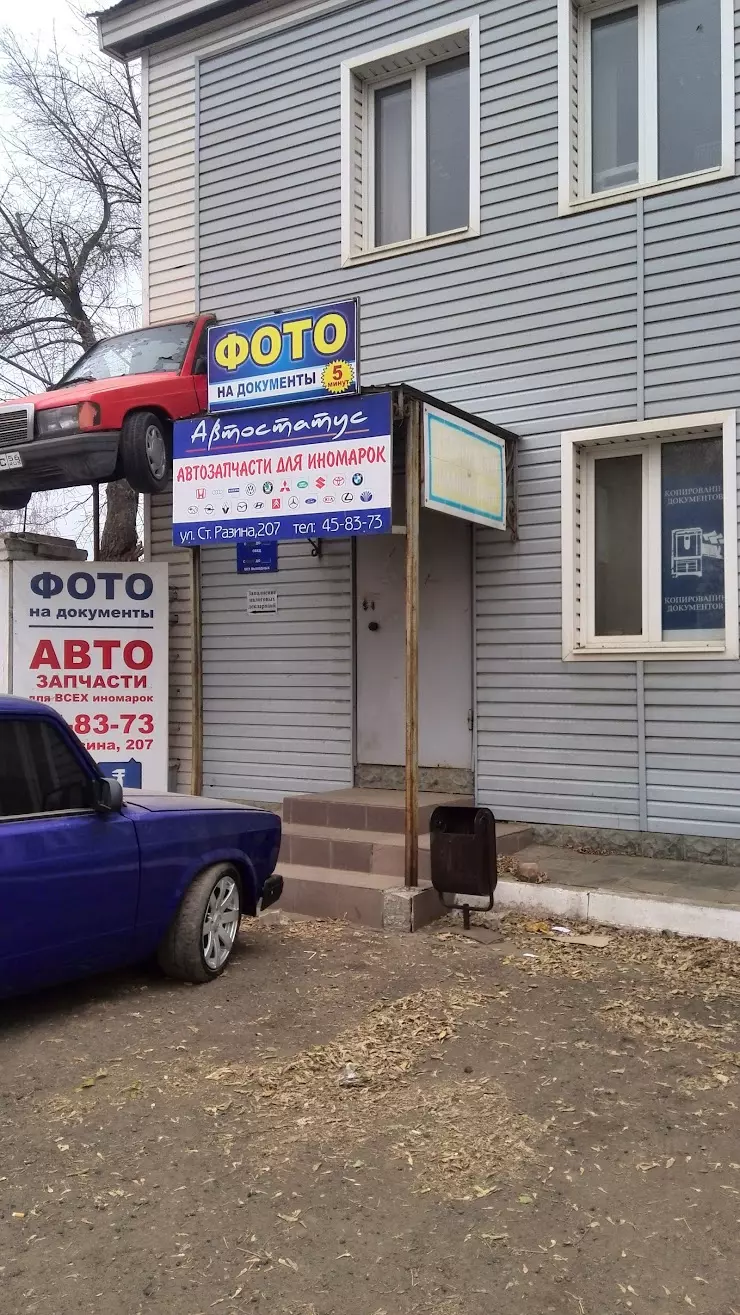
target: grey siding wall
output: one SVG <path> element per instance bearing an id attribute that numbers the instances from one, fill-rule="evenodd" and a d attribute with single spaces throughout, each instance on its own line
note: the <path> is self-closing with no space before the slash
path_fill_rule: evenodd
<path id="1" fill-rule="evenodd" d="M 222 315 L 348 292 L 362 296 L 363 375 L 368 382 L 407 380 L 521 432 L 520 543 L 517 547 L 480 537 L 478 561 L 478 790 L 502 815 L 637 826 L 637 725 L 634 663 L 576 671 L 560 662 L 559 433 L 562 426 L 630 419 L 636 407 L 636 223 L 634 206 L 588 215 L 571 224 L 554 217 L 557 158 L 555 8 L 551 2 L 480 4 L 482 49 L 483 237 L 474 241 L 339 271 L 339 64 L 342 57 L 448 21 L 460 11 L 456 3 L 411 3 L 397 16 L 375 0 L 207 60 L 200 68 L 200 291 L 202 304 Z"/>
<path id="2" fill-rule="evenodd" d="M 155 560 L 166 560 L 169 566 L 170 612 L 169 643 L 169 755 L 171 788 L 187 794 L 192 788 L 192 642 L 191 555 L 189 551 L 175 548 L 172 544 L 172 496 L 168 493 L 151 498 L 149 555 Z"/>
<path id="3" fill-rule="evenodd" d="M 204 792 L 227 797 L 277 802 L 286 794 L 351 786 L 353 778 L 352 757 L 352 588 L 351 547 L 348 540 L 324 544 L 321 560 L 312 557 L 309 543 L 280 544 L 278 574 L 250 576 L 236 574 L 234 548 L 202 551 L 203 643 Z M 276 614 L 250 615 L 246 604 L 249 589 L 276 588 L 279 608 Z"/>
<path id="4" fill-rule="evenodd" d="M 647 416 L 738 407 L 740 403 L 740 186 L 735 180 L 645 201 L 645 399 Z M 658 831 L 740 836 L 740 662 L 645 663 L 646 790 L 650 828 Z"/>
<path id="5" fill-rule="evenodd" d="M 561 663 L 560 431 L 566 428 L 737 405 L 738 184 L 728 181 L 558 219 L 557 214 L 557 17 L 555 0 L 480 0 L 482 77 L 482 237 L 344 270 L 340 269 L 340 60 L 451 20 L 461 13 L 457 0 L 410 0 L 402 6 L 364 0 L 252 38 L 244 22 L 245 45 L 204 58 L 200 64 L 198 247 L 200 305 L 225 316 L 355 292 L 361 296 L 364 381 L 410 382 L 515 429 L 519 434 L 519 543 L 511 546 L 481 532 L 477 539 L 478 793 L 504 818 L 740 835 L 740 750 L 735 739 L 740 663 Z M 179 249 L 174 241 L 149 258 L 152 296 L 177 297 Z M 152 68 L 185 108 L 191 74 L 184 53 L 152 52 Z M 195 195 L 189 182 L 177 203 L 183 214 Z"/>
<path id="6" fill-rule="evenodd" d="M 278 7 L 272 0 L 264 0 L 232 23 L 211 25 L 171 46 L 156 46 L 149 50 L 145 68 L 147 119 L 145 139 L 146 158 L 144 171 L 146 240 L 144 244 L 146 315 L 151 323 L 194 312 L 198 305 L 197 272 L 196 177 L 196 74 L 195 51 L 208 42 L 228 40 L 236 34 L 248 32 L 253 24 L 283 20 L 299 7 L 299 0 Z M 171 775 L 178 791 L 188 792 L 192 779 L 192 613 L 190 553 L 173 548 L 171 538 L 171 503 L 169 497 L 151 499 L 151 533 L 147 549 L 154 560 L 168 559 L 173 600 L 170 631 L 170 747 Z M 124 29 L 130 16 L 121 14 Z M 158 17 L 162 5 L 156 0 Z"/>

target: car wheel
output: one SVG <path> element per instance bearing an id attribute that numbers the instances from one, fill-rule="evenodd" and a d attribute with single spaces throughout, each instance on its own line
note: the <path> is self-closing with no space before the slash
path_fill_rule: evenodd
<path id="1" fill-rule="evenodd" d="M 124 476 L 135 491 L 144 494 L 158 493 L 167 486 L 171 472 L 170 437 L 168 424 L 153 412 L 141 411 L 127 416 L 123 425 L 120 442 L 120 456 Z"/>
<path id="2" fill-rule="evenodd" d="M 196 878 L 186 893 L 175 917 L 159 948 L 158 961 L 166 975 L 195 983 L 203 983 L 220 975 L 229 961 L 237 935 L 241 917 L 241 883 L 236 869 L 231 864 L 220 864 L 209 869 Z"/>
<path id="3" fill-rule="evenodd" d="M 15 511 L 25 509 L 29 502 L 31 497 L 31 492 L 18 492 L 10 493 L 0 494 L 0 510 L 7 511 Z"/>

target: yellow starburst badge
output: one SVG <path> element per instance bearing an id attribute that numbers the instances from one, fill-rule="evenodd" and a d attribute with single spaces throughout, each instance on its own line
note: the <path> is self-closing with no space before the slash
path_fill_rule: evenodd
<path id="1" fill-rule="evenodd" d="M 336 360 L 326 366 L 322 372 L 322 386 L 332 393 L 341 393 L 347 391 L 354 382 L 354 370 L 352 365 L 342 360 Z"/>

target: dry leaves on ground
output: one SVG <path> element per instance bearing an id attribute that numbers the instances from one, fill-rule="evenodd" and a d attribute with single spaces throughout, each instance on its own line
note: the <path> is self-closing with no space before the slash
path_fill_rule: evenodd
<path id="1" fill-rule="evenodd" d="M 347 1147 L 380 1138 L 395 1137 L 394 1152 L 414 1171 L 416 1190 L 431 1190 L 452 1197 L 466 1196 L 496 1175 L 509 1175 L 534 1155 L 533 1145 L 542 1130 L 534 1121 L 512 1110 L 501 1087 L 491 1081 L 447 1083 L 427 1074 L 422 1085 L 414 1080 L 414 1071 L 423 1059 L 443 1060 L 439 1047 L 461 1030 L 467 1013 L 484 1007 L 493 996 L 457 988 L 447 993 L 432 989 L 374 1006 L 359 1025 L 324 1045 L 312 1047 L 287 1062 L 272 1061 L 259 1066 L 227 1065 L 205 1075 L 207 1081 L 222 1084 L 249 1098 L 250 1118 L 264 1108 L 267 1121 L 253 1123 L 253 1136 L 270 1147 L 302 1142 Z M 341 1083 L 348 1066 L 360 1081 L 347 1086 Z"/>
<path id="2" fill-rule="evenodd" d="M 722 998 L 740 997 L 740 945 L 730 942 L 601 928 L 590 924 L 568 923 L 574 933 L 606 932 L 610 937 L 610 944 L 597 956 L 585 957 L 577 952 L 577 946 L 568 947 L 568 937 L 564 936 L 553 942 L 526 931 L 527 917 L 508 913 L 502 920 L 502 929 L 507 939 L 536 957 L 524 959 L 518 956 L 509 960 L 522 970 L 531 974 L 562 976 L 590 981 L 612 974 L 615 968 L 636 970 L 638 984 L 644 984 L 656 978 L 676 996 L 689 995 L 707 1002 Z"/>

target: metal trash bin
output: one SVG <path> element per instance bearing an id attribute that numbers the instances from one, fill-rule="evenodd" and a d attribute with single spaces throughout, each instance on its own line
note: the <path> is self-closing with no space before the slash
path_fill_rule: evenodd
<path id="1" fill-rule="evenodd" d="M 469 913 L 471 908 L 489 911 L 493 906 L 493 896 L 497 881 L 497 857 L 495 817 L 490 809 L 465 806 L 446 806 L 435 808 L 430 821 L 430 850 L 432 883 L 446 907 L 463 909 L 465 927 L 469 927 Z"/>

